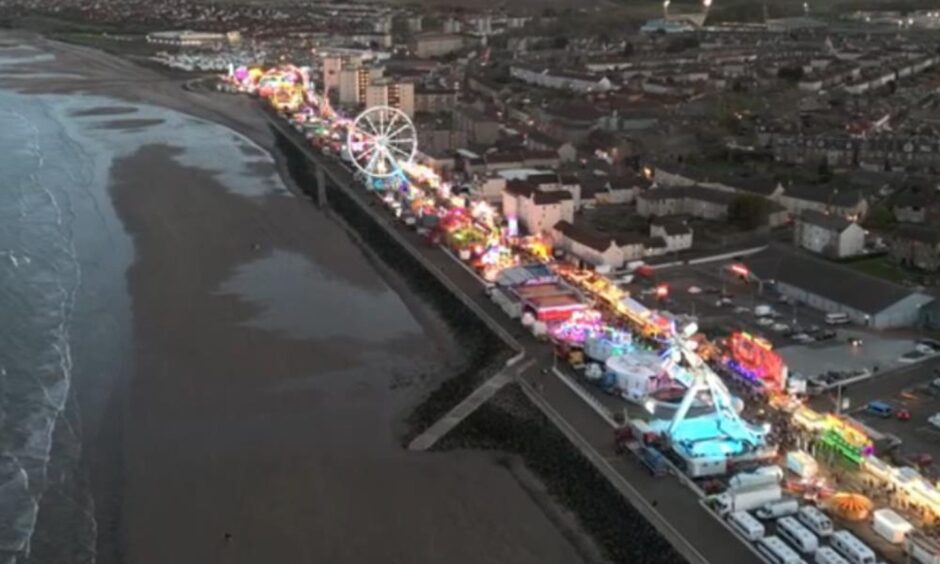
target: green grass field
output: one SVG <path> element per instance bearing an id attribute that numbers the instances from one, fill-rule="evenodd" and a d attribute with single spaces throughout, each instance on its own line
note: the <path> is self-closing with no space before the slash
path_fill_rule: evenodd
<path id="1" fill-rule="evenodd" d="M 863 273 L 890 281 L 899 284 L 903 283 L 905 279 L 911 278 L 911 274 L 906 271 L 897 265 L 893 264 L 887 257 L 882 256 L 863 260 L 846 263 L 847 266 Z"/>

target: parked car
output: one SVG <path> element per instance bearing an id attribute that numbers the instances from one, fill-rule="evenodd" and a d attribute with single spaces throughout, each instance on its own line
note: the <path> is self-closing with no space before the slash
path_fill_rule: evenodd
<path id="1" fill-rule="evenodd" d="M 922 338 L 917 341 L 917 344 L 922 345 L 931 349 L 936 352 L 940 351 L 940 341 L 932 339 L 926 338 Z"/>
<path id="2" fill-rule="evenodd" d="M 816 339 L 812 336 L 804 332 L 794 334 L 791 338 L 795 341 L 801 343 L 808 343 L 815 342 Z"/>
<path id="3" fill-rule="evenodd" d="M 690 286 L 688 289 L 688 293 L 694 295 L 702 293 L 702 289 L 700 287 L 696 286 Z"/>
<path id="4" fill-rule="evenodd" d="M 825 330 L 817 332 L 814 336 L 816 340 L 821 341 L 833 339 L 837 336 L 836 332 L 831 330 Z"/>
<path id="5" fill-rule="evenodd" d="M 787 324 L 781 323 L 774 323 L 771 328 L 773 331 L 782 333 L 790 330 L 790 328 Z"/>
<path id="6" fill-rule="evenodd" d="M 934 427 L 937 429 L 940 429 L 940 413 L 935 413 L 935 414 L 928 418 L 928 423 L 929 423 Z"/>
<path id="7" fill-rule="evenodd" d="M 900 421 L 909 421 L 911 418 L 911 414 L 909 410 L 902 408 L 897 410 L 895 414 L 896 418 Z"/>
<path id="8" fill-rule="evenodd" d="M 873 415 L 884 418 L 889 418 L 894 413 L 894 409 L 889 403 L 877 400 L 868 403 L 866 407 L 867 412 Z"/>
<path id="9" fill-rule="evenodd" d="M 761 326 L 770 326 L 774 324 L 774 322 L 772 318 L 768 317 L 761 317 L 756 320 L 757 324 Z"/>

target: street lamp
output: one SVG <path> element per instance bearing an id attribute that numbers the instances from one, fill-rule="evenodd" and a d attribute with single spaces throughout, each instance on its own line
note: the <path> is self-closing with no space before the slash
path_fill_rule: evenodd
<path id="1" fill-rule="evenodd" d="M 704 14 L 707 16 L 709 9 L 712 4 L 712 0 L 703 0 Z"/>
<path id="2" fill-rule="evenodd" d="M 663 3 L 664 19 L 668 19 L 668 9 L 670 5 L 671 1 L 669 0 L 664 0 Z"/>

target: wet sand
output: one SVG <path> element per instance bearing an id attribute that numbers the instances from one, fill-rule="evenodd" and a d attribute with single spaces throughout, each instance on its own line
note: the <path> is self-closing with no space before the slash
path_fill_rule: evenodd
<path id="1" fill-rule="evenodd" d="M 155 563 L 362 563 L 570 563 L 581 559 L 506 468 L 484 453 L 412 454 L 399 447 L 401 420 L 434 384 L 456 369 L 459 348 L 435 314 L 397 280 L 379 278 L 369 260 L 339 227 L 302 199 L 279 193 L 253 199 L 233 194 L 208 173 L 179 165 L 170 148 L 153 144 L 115 163 L 111 171 L 113 203 L 134 243 L 136 262 L 126 275 L 133 311 L 134 366 L 111 392 L 107 409 L 98 426 L 85 429 L 85 462 L 94 486 L 99 535 L 99 562 Z M 82 68 L 89 79 L 24 81 L 17 87 L 31 92 L 89 93 L 183 110 L 237 129 L 268 149 L 274 138 L 253 102 L 244 98 L 180 92 L 180 84 L 105 54 L 69 46 L 47 46 L 57 53 L 58 62 L 30 65 L 40 72 Z M 376 323 L 360 308 L 342 308 L 343 300 L 376 301 Z M 388 303 L 389 284 L 400 291 L 396 303 Z M 309 286 L 298 282 L 298 272 L 310 272 Z M 82 381 L 75 382 L 80 403 Z"/>

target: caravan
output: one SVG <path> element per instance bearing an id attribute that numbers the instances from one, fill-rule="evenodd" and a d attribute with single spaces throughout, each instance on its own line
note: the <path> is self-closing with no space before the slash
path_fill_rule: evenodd
<path id="1" fill-rule="evenodd" d="M 821 546 L 814 555 L 814 564 L 849 564 L 849 562 L 833 549 L 827 546 Z"/>
<path id="2" fill-rule="evenodd" d="M 765 529 L 763 525 L 746 511 L 735 511 L 730 514 L 728 521 L 732 528 L 750 541 L 757 541 L 764 537 Z"/>
<path id="3" fill-rule="evenodd" d="M 830 518 L 817 508 L 812 506 L 804 506 L 797 512 L 797 518 L 804 526 L 817 535 L 824 537 L 830 536 L 833 532 L 833 524 Z"/>
<path id="4" fill-rule="evenodd" d="M 772 535 L 762 538 L 757 544 L 758 551 L 766 560 L 775 564 L 805 564 L 805 561 L 785 543 L 778 537 Z"/>
<path id="5" fill-rule="evenodd" d="M 841 530 L 834 533 L 831 538 L 830 545 L 840 553 L 852 564 L 875 564 L 876 560 L 875 554 L 869 547 L 848 531 Z"/>
<path id="6" fill-rule="evenodd" d="M 787 541 L 802 553 L 807 554 L 813 554 L 818 548 L 818 540 L 816 536 L 792 517 L 784 517 L 777 520 L 777 531 L 781 538 Z"/>

